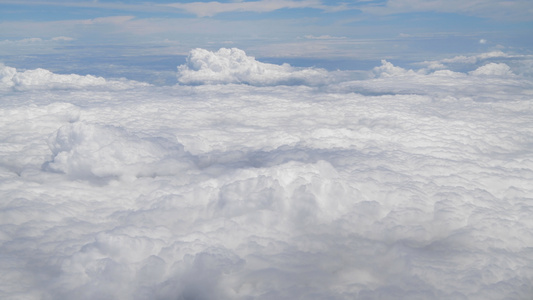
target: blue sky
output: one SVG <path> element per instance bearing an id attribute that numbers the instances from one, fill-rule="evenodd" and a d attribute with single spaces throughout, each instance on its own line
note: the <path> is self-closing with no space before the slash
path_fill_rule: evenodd
<path id="1" fill-rule="evenodd" d="M 69 57 L 72 61 L 84 65 L 89 57 L 97 64 L 106 58 L 184 56 L 193 48 L 217 49 L 221 47 L 237 47 L 258 58 L 320 65 L 325 61 L 334 62 L 326 65 L 330 68 L 349 68 L 354 61 L 378 62 L 382 59 L 409 61 L 434 59 L 463 54 L 473 54 L 496 50 L 518 53 L 531 53 L 533 48 L 533 2 L 529 0 L 483 0 L 469 1 L 387 0 L 335 1 L 307 0 L 203 1 L 116 1 L 112 0 L 86 1 L 58 0 L 54 1 L 0 0 L 0 62 L 28 67 L 28 61 L 39 61 L 36 57 L 48 57 L 46 65 L 60 71 L 61 58 Z"/>

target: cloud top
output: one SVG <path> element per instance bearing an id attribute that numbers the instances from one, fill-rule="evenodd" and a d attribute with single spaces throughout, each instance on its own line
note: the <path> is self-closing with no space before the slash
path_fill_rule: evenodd
<path id="1" fill-rule="evenodd" d="M 287 64 L 277 65 L 259 62 L 253 57 L 249 56 L 242 50 L 235 48 L 222 48 L 215 52 L 197 48 L 190 51 L 185 64 L 178 67 L 178 83 L 189 85 L 214 84 L 245 84 L 257 86 L 292 85 L 318 85 L 326 83 L 330 79 L 328 72 L 322 69 L 306 68 L 296 68 Z"/>
<path id="2" fill-rule="evenodd" d="M 507 64 L 503 63 L 490 63 L 476 69 L 476 70 L 470 72 L 470 74 L 478 76 L 480 75 L 495 76 L 510 76 L 514 75 L 510 68 Z"/>
<path id="3" fill-rule="evenodd" d="M 56 74 L 48 70 L 40 68 L 21 72 L 17 71 L 17 69 L 0 64 L 0 88 L 7 89 L 11 88 L 17 90 L 52 89 L 77 89 L 97 87 L 105 87 L 121 89 L 136 86 L 145 86 L 149 84 L 126 80 L 107 80 L 104 78 L 91 75 L 63 74 Z"/>
<path id="4" fill-rule="evenodd" d="M 46 169 L 67 174 L 70 178 L 86 179 L 133 178 L 143 176 L 155 176 L 163 174 L 173 174 L 188 166 L 188 162 L 179 160 L 186 155 L 181 144 L 159 139 L 144 139 L 113 126 L 102 126 L 77 123 L 61 126 L 49 139 L 49 146 L 53 154 L 52 160 L 45 164 Z"/>

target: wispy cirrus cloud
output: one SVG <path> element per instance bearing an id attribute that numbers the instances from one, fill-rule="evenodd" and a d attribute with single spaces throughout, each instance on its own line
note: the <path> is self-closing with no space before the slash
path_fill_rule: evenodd
<path id="1" fill-rule="evenodd" d="M 337 37 L 338 36 L 322 35 L 318 36 L 312 35 L 305 35 L 304 37 L 305 39 L 316 40 L 332 40 L 345 39 L 347 38 L 343 36 Z"/>
<path id="2" fill-rule="evenodd" d="M 254 12 L 261 13 L 270 12 L 281 9 L 312 8 L 319 9 L 325 11 L 337 11 L 346 9 L 346 5 L 340 5 L 332 6 L 324 5 L 321 1 L 313 0 L 296 1 L 290 0 L 261 0 L 263 1 L 245 2 L 240 2 L 224 3 L 215 1 L 211 2 L 172 3 L 165 6 L 167 6 L 180 9 L 200 17 L 211 17 L 220 13 L 235 12 Z"/>
<path id="3" fill-rule="evenodd" d="M 515 0 L 511 1 L 499 0 L 478 0 L 468 1 L 454 0 L 444 1 L 422 0 L 389 0 L 383 5 L 370 5 L 360 8 L 363 12 L 372 14 L 383 15 L 416 12 L 433 12 L 456 13 L 493 19 L 519 21 L 533 21 L 533 2 L 526 0 Z"/>

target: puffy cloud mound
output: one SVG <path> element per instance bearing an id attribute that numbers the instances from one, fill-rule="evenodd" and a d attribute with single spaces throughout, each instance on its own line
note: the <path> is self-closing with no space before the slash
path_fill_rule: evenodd
<path id="1" fill-rule="evenodd" d="M 479 76 L 479 75 L 494 76 L 510 76 L 514 75 L 510 68 L 507 64 L 503 63 L 490 63 L 476 69 L 476 70 L 470 72 L 469 74 Z"/>
<path id="2" fill-rule="evenodd" d="M 381 60 L 382 65 L 372 69 L 373 77 L 365 80 L 346 81 L 328 86 L 329 89 L 339 91 L 351 91 L 366 94 L 413 94 L 446 97 L 457 95 L 465 96 L 478 101 L 508 101 L 512 94 L 514 99 L 528 99 L 528 92 L 523 91 L 533 88 L 532 81 L 522 75 L 515 75 L 509 66 L 504 63 L 489 63 L 468 73 L 451 71 L 447 69 L 436 70 L 432 69 L 421 69 L 417 70 L 405 69 L 385 60 Z M 501 93 L 505 89 L 505 94 Z"/>
<path id="3" fill-rule="evenodd" d="M 47 88 L 51 87 L 55 88 L 68 87 L 87 87 L 104 85 L 107 83 L 105 79 L 101 77 L 97 77 L 89 75 L 84 76 L 76 75 L 77 74 L 65 75 L 56 74 L 44 69 L 36 69 L 34 70 L 29 70 L 21 73 L 17 73 L 13 76 L 12 80 L 15 87 L 20 89 L 36 87 L 43 87 Z"/>
<path id="4" fill-rule="evenodd" d="M 178 67 L 178 81 L 182 84 L 198 85 L 205 84 L 227 84 L 232 83 L 259 86 L 290 85 L 320 85 L 328 82 L 329 76 L 326 70 L 310 68 L 296 68 L 287 64 L 279 65 L 257 62 L 254 57 L 249 56 L 242 50 L 235 48 L 221 48 L 217 52 L 213 52 L 203 49 L 195 49 L 191 50 L 187 59 L 187 63 Z"/>
<path id="5" fill-rule="evenodd" d="M 377 67 L 376 67 L 372 70 L 375 75 L 379 77 L 389 77 L 400 76 L 409 75 L 413 75 L 416 73 L 412 70 L 407 70 L 403 68 L 396 66 L 395 66 L 391 63 L 385 60 L 381 60 L 382 65 Z"/>
<path id="6" fill-rule="evenodd" d="M 53 89 L 79 89 L 99 87 L 103 87 L 119 89 L 128 88 L 135 86 L 146 86 L 149 84 L 126 80 L 107 80 L 102 77 L 98 77 L 90 75 L 85 76 L 74 74 L 64 75 L 66 74 L 57 74 L 41 68 L 19 72 L 14 68 L 0 65 L 0 88 L 12 88 L 16 90 Z"/>
<path id="7" fill-rule="evenodd" d="M 12 80 L 14 76 L 17 72 L 15 68 L 9 67 L 2 64 L 0 64 L 0 82 L 1 86 L 9 86 L 13 84 Z"/>
<path id="8" fill-rule="evenodd" d="M 177 143 L 172 143 L 166 140 L 154 138 L 150 139 L 142 139 L 121 129 L 111 126 L 102 126 L 79 123 L 62 126 L 49 138 L 49 146 L 53 154 L 52 160 L 45 164 L 46 169 L 53 171 L 62 172 L 74 178 L 87 179 L 106 179 L 116 177 L 127 178 L 173 174 L 189 167 L 187 161 L 182 162 L 178 159 L 185 157 L 185 153 L 181 144 Z"/>

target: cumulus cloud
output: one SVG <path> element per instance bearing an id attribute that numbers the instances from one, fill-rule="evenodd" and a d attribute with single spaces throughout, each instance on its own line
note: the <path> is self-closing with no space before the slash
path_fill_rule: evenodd
<path id="1" fill-rule="evenodd" d="M 187 162 L 178 160 L 184 156 L 183 147 L 178 143 L 173 144 L 165 140 L 155 139 L 142 139 L 134 135 L 129 134 L 115 127 L 89 125 L 81 123 L 64 125 L 54 133 L 49 140 L 49 146 L 52 152 L 52 160 L 45 163 L 45 169 L 64 173 L 74 178 L 87 179 L 101 178 L 105 179 L 118 177 L 123 178 L 146 176 L 156 176 L 162 174 L 174 174 L 188 168 Z"/>
<path id="2" fill-rule="evenodd" d="M 415 72 L 412 70 L 407 70 L 403 68 L 395 66 L 391 63 L 385 60 L 381 60 L 382 65 L 374 68 L 373 70 L 374 74 L 380 77 L 402 76 L 403 75 L 414 75 Z"/>
<path id="3" fill-rule="evenodd" d="M 0 65 L 0 88 L 7 89 L 23 90 L 32 89 L 65 89 L 80 88 L 103 87 L 119 88 L 120 89 L 131 87 L 136 85 L 141 86 L 145 86 L 148 84 L 127 80 L 107 80 L 102 77 L 98 77 L 90 75 L 85 76 L 74 74 L 57 74 L 41 68 L 19 72 L 14 68 L 3 65 Z"/>
<path id="4" fill-rule="evenodd" d="M 3 87 L 4 86 L 9 86 L 13 85 L 12 79 L 17 72 L 15 68 L 9 67 L 2 64 L 0 64 L 0 81 Z"/>
<path id="5" fill-rule="evenodd" d="M 393 93 L 427 95 L 434 97 L 449 97 L 453 95 L 453 91 L 459 95 L 466 96 L 475 101 L 489 101 L 506 100 L 512 94 L 514 98 L 526 100 L 529 96 L 527 90 L 531 89 L 531 81 L 525 77 L 517 76 L 506 63 L 489 63 L 467 73 L 447 70 L 443 64 L 436 71 L 432 68 L 425 68 L 417 70 L 405 69 L 382 59 L 382 65 L 374 68 L 372 72 L 373 78 L 365 80 L 347 81 L 328 86 L 328 90 L 335 91 L 351 91 L 366 94 L 388 94 Z M 500 93 L 505 89 L 505 94 Z"/>
<path id="6" fill-rule="evenodd" d="M 133 86 L 128 90 L 71 87 L 42 89 L 0 89 L 0 254 L 0 297 L 7 299 L 481 299 L 528 299 L 532 293 L 533 165 L 531 142 L 533 124 L 531 100 L 533 83 L 530 77 L 510 73 L 504 62 L 490 62 L 470 72 L 411 70 L 383 61 L 368 79 L 347 81 L 323 86 L 287 85 L 272 79 L 270 85 L 237 84 L 236 78 L 255 78 L 241 70 L 246 65 L 251 75 L 259 68 L 281 67 L 259 63 L 238 50 L 215 52 L 195 50 L 181 71 L 208 70 L 208 78 L 220 78 L 217 85 Z M 18 71 L 4 66 L 0 71 L 9 84 Z M 210 74 L 219 70 L 225 70 L 220 77 Z M 281 78 L 293 73 L 279 72 Z"/>
<path id="7" fill-rule="evenodd" d="M 236 48 L 222 48 L 217 51 L 213 52 L 203 49 L 197 49 L 191 50 L 187 59 L 187 63 L 178 67 L 178 81 L 183 84 L 216 84 L 239 83 L 261 86 L 282 85 L 318 85 L 327 83 L 330 78 L 328 73 L 324 69 L 304 68 L 295 68 L 287 64 L 279 65 L 257 62 L 254 57 L 247 56 L 245 52 Z"/>
<path id="8" fill-rule="evenodd" d="M 489 63 L 470 72 L 470 74 L 475 75 L 485 75 L 504 76 L 508 76 L 513 75 L 513 74 L 509 66 L 504 63 Z"/>
<path id="9" fill-rule="evenodd" d="M 521 54 L 511 54 L 500 51 L 493 51 L 489 52 L 473 55 L 461 55 L 450 58 L 440 59 L 442 60 L 426 61 L 417 64 L 425 67 L 430 70 L 447 69 L 464 69 L 480 67 L 488 63 L 504 63 L 508 65 L 513 73 L 531 76 L 531 72 L 529 67 L 533 62 L 533 55 Z"/>
<path id="10" fill-rule="evenodd" d="M 447 58 L 435 61 L 427 61 L 420 63 L 423 65 L 427 65 L 431 68 L 435 69 L 435 65 L 443 66 L 449 64 L 459 64 L 463 65 L 468 64 L 475 64 L 479 62 L 484 61 L 488 59 L 499 58 L 512 58 L 513 56 L 508 54 L 501 51 L 493 51 L 489 52 L 479 54 L 467 56 L 463 55 L 456 56 L 452 58 Z"/>

